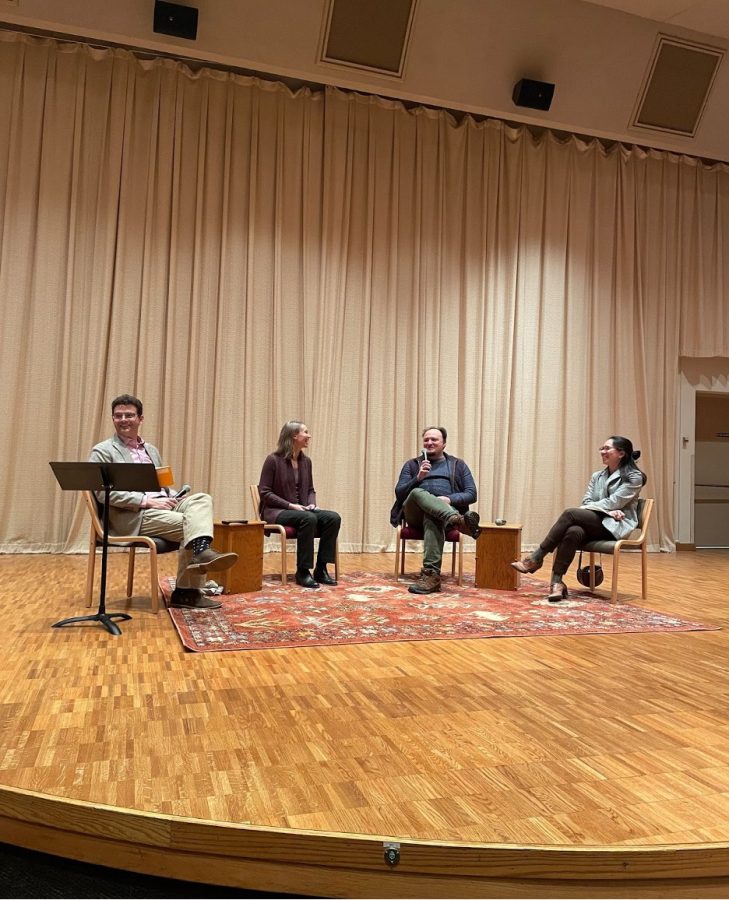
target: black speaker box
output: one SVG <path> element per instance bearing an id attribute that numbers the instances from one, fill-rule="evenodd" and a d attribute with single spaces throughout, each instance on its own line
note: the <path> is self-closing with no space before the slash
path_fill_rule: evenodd
<path id="1" fill-rule="evenodd" d="M 155 0 L 153 28 L 154 32 L 178 37 L 195 41 L 197 35 L 198 13 L 197 8 L 159 0 Z"/>
<path id="2" fill-rule="evenodd" d="M 555 88 L 554 84 L 528 79 L 521 79 L 514 87 L 512 98 L 515 105 L 542 110 L 549 110 L 552 100 Z"/>

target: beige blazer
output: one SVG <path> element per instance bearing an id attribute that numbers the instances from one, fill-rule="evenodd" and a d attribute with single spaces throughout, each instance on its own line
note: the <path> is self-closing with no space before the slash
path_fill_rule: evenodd
<path id="1" fill-rule="evenodd" d="M 140 492 L 110 491 L 109 525 L 111 534 L 118 536 L 139 534 L 144 510 L 139 508 L 144 495 Z M 94 446 L 89 457 L 90 461 L 104 463 L 118 462 L 133 463 L 134 459 L 124 442 L 116 435 Z M 163 465 L 159 451 L 149 443 L 145 442 L 145 448 L 156 468 Z"/>

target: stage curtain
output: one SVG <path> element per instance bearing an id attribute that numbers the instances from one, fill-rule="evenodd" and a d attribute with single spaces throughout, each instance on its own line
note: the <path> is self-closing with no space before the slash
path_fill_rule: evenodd
<path id="1" fill-rule="evenodd" d="M 213 493 L 219 517 L 252 516 L 247 493 L 285 420 L 298 417 L 309 425 L 318 503 L 342 513 L 341 549 L 376 550 L 393 545 L 388 513 L 401 464 L 419 450 L 422 427 L 441 423 L 450 431 L 447 450 L 467 460 L 477 479 L 481 517 L 523 522 L 525 544 L 537 543 L 562 507 L 578 504 L 605 437 L 617 432 L 633 439 L 650 480 L 644 494 L 658 498 L 653 547 L 672 548 L 678 357 L 729 356 L 726 292 L 729 185 L 727 168 L 669 154 L 532 132 L 492 120 L 483 122 L 332 89 L 316 93 L 218 71 L 192 72 L 182 64 L 3 32 L 0 36 L 0 299 L 3 323 L 0 374 L 5 404 L 5 451 L 0 548 L 5 552 L 70 549 L 83 545 L 86 526 L 76 498 L 59 491 L 47 462 L 87 458 L 91 445 L 113 432 L 109 404 L 117 393 L 134 392 L 145 401 L 144 435 L 159 447 L 178 479 Z"/>

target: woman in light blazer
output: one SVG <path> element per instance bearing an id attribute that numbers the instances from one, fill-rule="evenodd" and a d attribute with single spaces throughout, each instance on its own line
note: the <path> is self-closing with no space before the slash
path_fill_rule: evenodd
<path id="1" fill-rule="evenodd" d="M 635 464 L 641 453 L 633 449 L 631 441 L 624 437 L 614 435 L 609 438 L 599 450 L 605 467 L 592 475 L 580 507 L 567 509 L 561 514 L 537 549 L 523 559 L 511 565 L 521 573 L 532 573 L 541 568 L 545 555 L 554 551 L 550 590 L 547 599 L 553 603 L 567 598 L 568 592 L 563 579 L 578 549 L 586 543 L 596 540 L 618 540 L 626 537 L 638 526 L 637 505 L 640 492 L 648 478 Z"/>

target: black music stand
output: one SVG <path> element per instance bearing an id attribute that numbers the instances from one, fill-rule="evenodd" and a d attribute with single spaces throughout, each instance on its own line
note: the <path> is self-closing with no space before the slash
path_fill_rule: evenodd
<path id="1" fill-rule="evenodd" d="M 110 496 L 111 490 L 120 490 L 146 492 L 161 490 L 154 464 L 77 462 L 50 462 L 51 467 L 62 490 L 86 490 L 104 493 L 102 557 L 99 606 L 97 614 L 64 619 L 54 624 L 54 628 L 85 621 L 99 622 L 113 635 L 120 635 L 121 631 L 113 619 L 130 620 L 131 616 L 126 613 L 107 613 L 105 608 Z"/>

